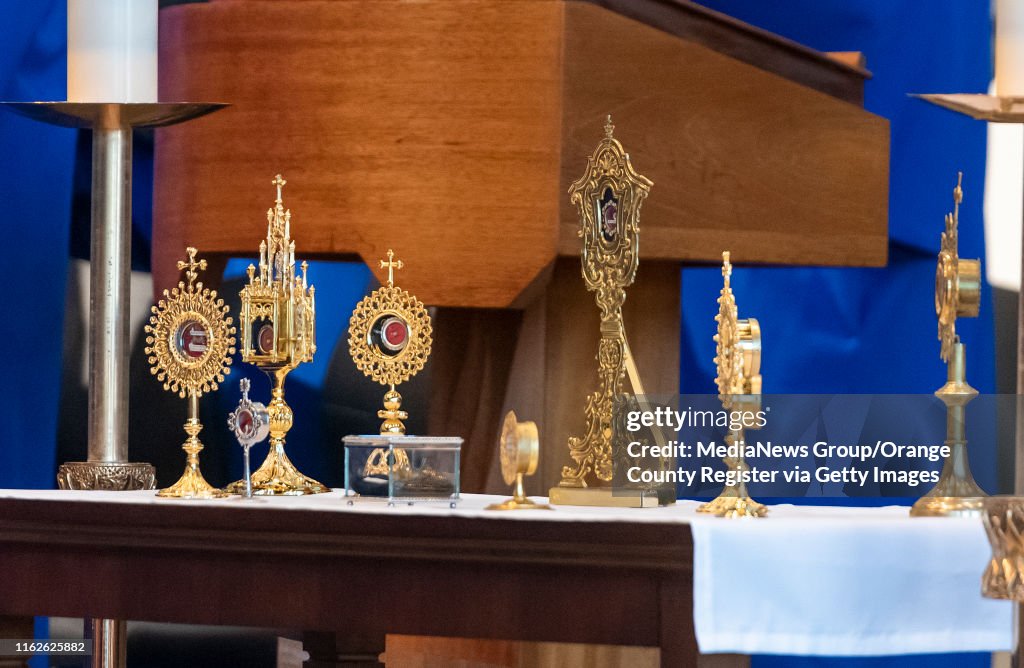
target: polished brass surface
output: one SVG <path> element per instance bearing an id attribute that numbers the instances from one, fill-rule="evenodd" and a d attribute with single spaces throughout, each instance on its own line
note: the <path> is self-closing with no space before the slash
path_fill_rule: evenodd
<path id="1" fill-rule="evenodd" d="M 950 455 L 946 458 L 939 480 L 934 487 L 911 507 L 910 514 L 917 517 L 955 516 L 979 516 L 983 510 L 984 497 L 988 496 L 976 483 L 970 470 L 965 432 L 965 407 L 979 393 L 965 381 L 965 345 L 957 341 L 953 346 L 947 369 L 947 383 L 935 393 L 947 407 L 947 433 L 945 444 L 950 447 Z"/>
<path id="2" fill-rule="evenodd" d="M 649 489 L 615 488 L 609 486 L 599 487 L 563 487 L 557 486 L 550 489 L 549 502 L 553 505 L 562 505 L 604 507 L 653 508 L 675 503 L 675 488 L 661 487 Z"/>
<path id="3" fill-rule="evenodd" d="M 955 330 L 957 317 L 977 317 L 980 300 L 980 260 L 962 260 L 958 254 L 958 230 L 959 206 L 962 201 L 962 173 L 958 173 L 957 185 L 954 189 L 954 209 L 946 215 L 937 265 L 935 284 L 935 306 L 938 322 L 938 338 L 940 342 L 940 358 L 947 363 L 947 381 L 935 394 L 947 407 L 947 434 L 945 443 L 950 449 L 938 481 L 934 487 L 911 507 L 910 514 L 916 517 L 959 516 L 977 516 L 983 513 L 983 501 L 987 494 L 977 485 L 970 470 L 965 427 L 965 406 L 979 394 L 966 380 L 966 351 Z"/>
<path id="4" fill-rule="evenodd" d="M 387 477 L 392 470 L 400 476 L 404 473 L 411 471 L 411 463 L 405 449 L 397 448 L 392 451 L 393 463 L 389 463 L 389 450 L 385 448 L 375 448 L 368 457 L 363 469 L 363 477 L 374 476 L 383 476 Z"/>
<path id="5" fill-rule="evenodd" d="M 958 339 L 955 329 L 956 319 L 960 317 L 977 317 L 980 304 L 980 260 L 961 259 L 958 254 L 958 222 L 959 206 L 962 201 L 962 173 L 958 173 L 957 185 L 954 190 L 954 210 L 945 217 L 945 228 L 941 238 L 941 246 L 937 263 L 935 285 L 935 305 L 938 321 L 938 337 L 941 343 L 940 356 L 943 361 L 949 361 L 953 345 Z"/>
<path id="6" fill-rule="evenodd" d="M 992 557 L 982 577 L 982 594 L 986 597 L 998 599 L 1006 599 L 1024 602 L 1024 497 L 1006 496 L 996 496 L 983 499 L 983 521 L 992 551 Z"/>
<path id="7" fill-rule="evenodd" d="M 146 327 L 146 354 L 153 374 L 164 388 L 188 399 L 188 417 L 183 427 L 188 437 L 182 447 L 187 455 L 185 471 L 175 484 L 158 492 L 158 496 L 172 498 L 213 498 L 227 495 L 208 483 L 201 473 L 198 454 L 204 448 L 197 435 L 203 429 L 199 419 L 198 400 L 204 393 L 215 391 L 230 371 L 231 357 L 235 351 L 235 332 L 227 305 L 211 290 L 196 282 L 199 271 L 206 269 L 206 260 L 196 260 L 197 250 L 189 246 L 186 250 L 188 260 L 177 263 L 178 270 L 185 270 L 186 281 L 169 291 L 164 289 L 163 296 L 152 308 L 152 315 Z"/>
<path id="8" fill-rule="evenodd" d="M 254 495 L 299 495 L 329 492 L 329 487 L 299 472 L 285 452 L 285 438 L 293 423 L 293 412 L 285 400 L 284 382 L 288 373 L 302 363 L 311 361 L 316 351 L 315 328 L 315 288 L 308 282 L 306 261 L 301 263 L 301 276 L 295 271 L 295 244 L 290 235 L 291 212 L 283 207 L 282 189 L 287 183 L 279 173 L 271 183 L 276 189 L 275 205 L 267 211 L 267 238 L 260 243 L 259 274 L 251 263 L 247 269 L 248 282 L 240 292 L 241 302 L 240 324 L 242 331 L 242 360 L 263 370 L 271 380 L 271 400 L 267 407 L 270 440 L 268 455 L 257 471 L 252 474 L 249 486 Z M 246 494 L 247 480 L 238 480 L 227 486 L 226 491 L 236 494 Z"/>
<path id="9" fill-rule="evenodd" d="M 404 268 L 404 262 L 395 259 L 393 249 L 387 249 L 387 260 L 380 260 L 380 267 L 388 270 L 387 284 L 372 292 L 357 304 L 350 318 L 348 343 L 350 354 L 357 368 L 374 381 L 389 387 L 384 396 L 384 408 L 378 412 L 378 417 L 384 420 L 380 428 L 380 434 L 406 434 L 403 420 L 408 419 L 408 413 L 400 408 L 402 399 L 395 386 L 406 381 L 423 369 L 431 352 L 432 340 L 432 323 L 426 308 L 416 297 L 394 285 L 394 270 Z M 392 322 L 405 330 L 400 344 L 389 348 L 382 332 L 377 330 L 386 322 Z"/>
<path id="10" fill-rule="evenodd" d="M 717 324 L 715 361 L 717 369 L 716 382 L 722 404 L 726 410 L 760 411 L 760 399 L 762 380 L 760 373 L 761 353 L 761 330 L 757 319 L 738 319 L 738 308 L 731 287 L 732 266 L 730 260 L 730 254 L 727 250 L 723 255 L 723 287 L 718 299 L 719 312 L 715 317 Z M 769 512 L 766 506 L 750 498 L 745 481 L 741 481 L 734 485 L 726 485 L 718 497 L 698 507 L 698 511 L 728 518 L 763 517 Z M 724 440 L 730 445 L 745 445 L 745 431 L 742 425 L 728 432 Z M 743 456 L 724 458 L 725 465 L 732 471 L 741 472 L 749 470 Z"/>
<path id="11" fill-rule="evenodd" d="M 639 262 L 639 218 L 641 208 L 653 183 L 635 171 L 628 155 L 613 134 L 614 127 L 609 116 L 605 129 L 605 135 L 589 158 L 586 173 L 569 188 L 570 202 L 576 206 L 580 221 L 579 235 L 582 239 L 581 270 L 587 289 L 595 294 L 596 304 L 600 311 L 601 337 L 597 354 L 599 388 L 588 396 L 585 410 L 586 430 L 583 436 L 571 436 L 567 442 L 573 464 L 563 467 L 561 482 L 549 492 L 553 503 L 568 503 L 568 498 L 607 500 L 613 506 L 610 488 L 607 494 L 569 494 L 557 490 L 610 486 L 613 476 L 613 401 L 622 394 L 630 356 L 622 315 L 622 306 L 626 296 L 625 289 L 633 283 Z"/>
<path id="12" fill-rule="evenodd" d="M 506 484 L 513 486 L 514 491 L 513 498 L 487 506 L 489 510 L 551 509 L 549 505 L 537 503 L 526 496 L 523 486 L 524 477 L 535 473 L 539 460 L 539 437 L 536 423 L 529 421 L 519 422 L 514 411 L 509 411 L 505 416 L 499 440 L 499 456 L 503 478 Z"/>

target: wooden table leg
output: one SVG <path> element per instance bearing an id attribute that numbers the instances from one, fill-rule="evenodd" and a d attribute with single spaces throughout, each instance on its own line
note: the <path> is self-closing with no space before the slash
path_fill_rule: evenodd
<path id="1" fill-rule="evenodd" d="M 0 639 L 20 639 L 29 640 L 34 638 L 34 617 L 0 616 Z M 0 668 L 23 668 L 28 666 L 28 657 L 24 658 L 9 656 L 0 656 Z"/>
<path id="2" fill-rule="evenodd" d="M 664 668 L 703 668 L 695 634 L 695 621 L 693 617 L 693 609 L 692 586 L 678 577 L 662 582 L 660 601 L 660 648 L 661 656 L 660 665 Z"/>
<path id="3" fill-rule="evenodd" d="M 381 658 L 385 650 L 386 634 L 372 634 L 352 635 L 341 633 L 319 632 L 308 632 L 303 634 L 303 649 L 310 654 L 309 660 L 303 665 L 307 668 L 385 668 Z"/>

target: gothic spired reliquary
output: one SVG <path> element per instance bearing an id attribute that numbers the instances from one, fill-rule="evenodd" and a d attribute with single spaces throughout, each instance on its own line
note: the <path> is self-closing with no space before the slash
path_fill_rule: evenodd
<path id="1" fill-rule="evenodd" d="M 715 361 L 717 369 L 716 383 L 723 408 L 727 411 L 741 411 L 758 412 L 761 407 L 762 378 L 759 372 L 761 357 L 761 331 L 758 321 L 753 318 L 739 319 L 737 306 L 730 284 L 732 269 L 730 254 L 727 250 L 723 255 L 723 287 L 718 299 L 719 312 L 715 317 L 717 324 Z M 741 481 L 734 485 L 726 485 L 717 498 L 698 507 L 698 511 L 725 517 L 764 517 L 768 511 L 767 507 L 750 498 L 745 481 Z M 741 423 L 729 430 L 725 440 L 729 446 L 745 446 L 745 428 Z M 741 453 L 723 460 L 729 469 L 738 473 L 750 470 Z"/>
<path id="2" fill-rule="evenodd" d="M 187 283 L 182 281 L 171 291 L 164 290 L 163 297 L 152 309 L 152 315 L 145 329 L 147 335 L 145 352 L 153 374 L 164 388 L 188 399 L 188 417 L 183 428 L 189 436 L 182 447 L 188 455 L 184 473 L 174 485 L 158 492 L 157 496 L 173 498 L 214 498 L 228 495 L 206 482 L 199 465 L 199 453 L 204 447 L 198 437 L 203 425 L 199 421 L 198 400 L 204 393 L 216 390 L 227 374 L 235 348 L 235 329 L 223 300 L 217 298 L 217 293 L 196 282 L 199 270 L 206 270 L 206 260 L 196 260 L 197 249 L 189 247 L 187 251 L 188 261 L 178 261 L 177 268 L 186 270 Z"/>
<path id="3" fill-rule="evenodd" d="M 599 388 L 588 397 L 585 409 L 586 430 L 583 436 L 570 436 L 568 443 L 572 464 L 563 468 L 561 482 L 549 492 L 551 502 L 558 505 L 647 506 L 675 502 L 674 489 L 631 489 L 612 486 L 614 474 L 614 402 L 623 395 L 624 380 L 628 374 L 634 394 L 644 393 L 626 336 L 622 315 L 627 287 L 633 283 L 639 263 L 639 211 L 653 183 L 635 171 L 628 155 L 613 135 L 614 127 L 608 116 L 604 137 L 588 160 L 587 172 L 569 188 L 570 202 L 576 206 L 580 219 L 578 235 L 582 238 L 581 271 L 588 290 L 595 293 L 596 304 L 600 311 L 600 341 L 597 355 Z"/>
<path id="4" fill-rule="evenodd" d="M 285 436 L 293 423 L 293 412 L 284 399 L 284 384 L 287 374 L 301 363 L 311 361 L 316 350 L 314 287 L 307 282 L 307 264 L 302 262 L 300 276 L 295 273 L 295 244 L 290 237 L 290 211 L 283 208 L 282 189 L 287 182 L 278 174 L 272 182 L 277 191 L 275 204 L 267 213 L 267 237 L 260 245 L 259 274 L 253 265 L 248 266 L 248 283 L 241 291 L 240 325 L 242 333 L 242 360 L 263 370 L 272 381 L 271 402 L 267 405 L 270 438 L 268 455 L 251 480 L 252 493 L 258 495 L 298 495 L 327 492 L 326 486 L 300 473 L 285 454 Z M 232 493 L 243 494 L 246 490 L 246 481 L 240 479 L 227 487 Z"/>

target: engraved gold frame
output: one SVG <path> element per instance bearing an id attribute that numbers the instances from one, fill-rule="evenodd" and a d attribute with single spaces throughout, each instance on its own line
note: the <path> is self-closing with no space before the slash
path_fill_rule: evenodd
<path id="1" fill-rule="evenodd" d="M 935 294 L 935 305 L 938 322 L 938 337 L 941 343 L 940 358 L 948 363 L 953 353 L 953 346 L 959 340 L 956 334 L 955 325 L 958 317 L 977 317 L 980 306 L 980 261 L 976 259 L 960 259 L 958 248 L 958 214 L 963 195 L 961 171 L 954 189 L 954 210 L 945 216 L 945 229 L 941 236 L 941 242 L 936 271 Z"/>
<path id="2" fill-rule="evenodd" d="M 146 326 L 146 353 L 151 372 L 163 385 L 164 389 L 188 398 L 188 416 L 184 428 L 188 437 L 182 447 L 187 455 L 185 471 L 175 484 L 158 492 L 157 496 L 173 498 L 215 498 L 227 495 L 206 482 L 200 470 L 199 453 L 204 447 L 198 437 L 202 427 L 198 417 L 198 400 L 204 393 L 215 391 L 230 371 L 231 357 L 235 352 L 235 332 L 227 305 L 211 290 L 196 282 L 199 270 L 206 270 L 206 260 L 195 261 L 197 250 L 190 246 L 186 250 L 189 260 L 176 263 L 179 270 L 185 269 L 187 282 L 180 282 L 152 307 L 150 322 Z M 200 321 L 206 333 L 206 351 L 193 361 L 179 353 L 176 339 L 181 328 L 189 321 Z"/>
<path id="3" fill-rule="evenodd" d="M 609 117 L 605 126 L 605 135 L 589 158 L 586 173 L 569 188 L 570 201 L 577 209 L 580 219 L 578 234 L 582 239 L 581 271 L 588 290 L 595 293 L 595 301 L 600 311 L 601 335 L 597 356 L 599 388 L 588 396 L 585 409 L 586 429 L 584 437 L 570 436 L 568 443 L 572 465 L 563 467 L 559 488 L 607 487 L 613 478 L 612 430 L 613 402 L 623 391 L 623 383 L 632 360 L 622 318 L 622 306 L 626 297 L 625 289 L 633 283 L 639 262 L 639 222 L 641 208 L 653 183 L 633 168 L 628 154 L 613 134 L 614 128 Z M 603 235 L 597 206 L 608 189 L 616 202 L 616 229 L 612 240 Z M 551 496 L 558 498 L 561 494 L 556 487 Z"/>
<path id="4" fill-rule="evenodd" d="M 395 387 L 423 370 L 431 351 L 433 330 L 429 313 L 421 301 L 403 289 L 394 286 L 394 270 L 404 267 L 402 260 L 394 261 L 394 252 L 389 248 L 387 261 L 381 260 L 380 267 L 389 269 L 387 284 L 370 293 L 356 305 L 350 318 L 348 345 L 350 354 L 356 367 L 375 382 L 389 387 L 384 396 L 384 408 L 377 413 L 383 419 L 380 434 L 405 434 L 404 420 L 409 416 L 401 407 L 402 398 Z M 395 316 L 405 323 L 408 338 L 405 347 L 393 355 L 384 354 L 372 340 L 371 331 L 375 323 L 389 316 Z M 396 450 L 396 458 L 404 457 L 404 452 Z M 370 461 L 378 454 L 375 450 L 371 455 Z"/>
<path id="5" fill-rule="evenodd" d="M 519 422 L 515 412 L 510 410 L 505 416 L 499 440 L 499 457 L 503 479 L 506 484 L 513 486 L 513 497 L 502 502 L 489 505 L 486 510 L 534 510 L 551 509 L 549 505 L 538 503 L 527 497 L 524 490 L 524 477 L 535 474 L 539 461 L 539 434 L 536 423 L 529 421 Z"/>

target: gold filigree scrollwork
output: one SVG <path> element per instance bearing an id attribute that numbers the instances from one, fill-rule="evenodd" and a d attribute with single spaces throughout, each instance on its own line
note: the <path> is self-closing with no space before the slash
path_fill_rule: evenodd
<path id="1" fill-rule="evenodd" d="M 197 436 L 203 428 L 199 419 L 198 400 L 204 393 L 216 390 L 230 369 L 231 357 L 235 351 L 235 329 L 228 314 L 229 308 L 217 294 L 196 281 L 199 271 L 207 268 L 206 260 L 196 260 L 197 250 L 191 246 L 187 250 L 188 261 L 178 261 L 177 268 L 186 272 L 187 283 L 182 281 L 171 291 L 164 290 L 164 297 L 152 309 L 152 315 L 146 329 L 146 352 L 152 373 L 166 390 L 175 392 L 182 398 L 188 397 L 188 417 L 183 427 L 188 437 L 182 446 L 187 456 L 185 471 L 175 484 L 158 492 L 158 496 L 176 498 L 212 498 L 226 495 L 207 483 L 200 470 L 199 455 L 204 446 Z"/>
<path id="2" fill-rule="evenodd" d="M 589 158 L 586 173 L 569 188 L 570 202 L 576 206 L 580 219 L 579 235 L 582 239 L 581 271 L 588 290 L 594 292 L 601 319 L 601 338 L 598 350 L 598 389 L 588 396 L 585 411 L 587 426 L 584 436 L 570 436 L 568 444 L 573 464 L 562 469 L 561 487 L 583 487 L 609 483 L 613 478 L 612 425 L 613 401 L 622 393 L 629 350 L 622 318 L 622 306 L 626 297 L 626 288 L 633 283 L 639 262 L 639 220 L 641 207 L 653 183 L 635 171 L 628 155 L 614 135 L 610 116 L 605 128 L 605 136 Z"/>
<path id="3" fill-rule="evenodd" d="M 980 261 L 976 259 L 971 260 L 959 258 L 958 243 L 959 206 L 962 201 L 962 173 L 958 173 L 958 181 L 954 191 L 954 210 L 945 216 L 945 228 L 941 236 L 941 245 L 937 263 L 935 285 L 935 305 L 938 322 L 938 338 L 941 344 L 940 356 L 943 361 L 949 362 L 958 338 L 955 328 L 957 317 L 977 317 L 980 304 Z"/>
<path id="4" fill-rule="evenodd" d="M 186 276 L 188 283 L 180 282 L 173 290 L 163 290 L 163 297 L 152 309 L 152 315 L 145 329 L 147 335 L 145 351 L 151 372 L 163 385 L 164 389 L 177 393 L 183 399 L 190 393 L 200 397 L 206 392 L 215 391 L 228 372 L 235 349 L 235 329 L 232 325 L 232 318 L 227 315 L 229 308 L 217 295 L 216 291 L 205 288 L 201 282 L 196 283 L 197 269 L 206 269 L 206 260 L 195 261 L 196 249 L 187 248 L 189 263 L 178 261 L 178 269 L 187 269 Z M 180 329 L 192 322 L 195 328 L 203 333 L 204 352 L 197 356 L 186 355 L 176 341 Z"/>
<path id="5" fill-rule="evenodd" d="M 316 315 L 314 286 L 309 283 L 307 262 L 301 262 L 297 273 L 295 258 L 295 243 L 290 236 L 291 211 L 284 207 L 282 191 L 287 182 L 278 173 L 271 183 L 276 189 L 275 205 L 267 210 L 267 234 L 259 248 L 259 267 L 250 264 L 247 270 L 248 281 L 240 292 L 241 310 L 239 318 L 242 331 L 242 361 L 255 365 L 267 374 L 271 382 L 271 400 L 267 405 L 270 433 L 268 455 L 251 478 L 252 493 L 258 495 L 302 495 L 328 492 L 330 488 L 300 472 L 285 453 L 286 436 L 292 426 L 294 415 L 285 398 L 285 380 L 289 372 L 303 363 L 312 361 L 316 350 L 315 329 Z M 232 493 L 243 494 L 247 491 L 246 480 L 238 480 L 226 488 Z"/>
<path id="6" fill-rule="evenodd" d="M 350 354 L 357 368 L 374 381 L 389 387 L 384 396 L 384 407 L 377 415 L 384 420 L 380 429 L 380 434 L 404 434 L 407 412 L 401 409 L 401 397 L 395 386 L 406 381 L 423 369 L 430 354 L 432 343 L 432 323 L 425 306 L 413 295 L 394 285 L 394 270 L 403 268 L 404 262 L 394 259 L 393 249 L 387 252 L 388 260 L 380 260 L 380 267 L 388 270 L 387 284 L 375 290 L 357 304 L 351 316 L 348 339 Z M 405 457 L 405 452 L 396 450 L 396 456 Z M 372 455 L 379 456 L 376 450 Z"/>
<path id="7" fill-rule="evenodd" d="M 716 345 L 716 383 L 721 403 L 727 411 L 735 409 L 756 412 L 761 406 L 761 377 L 760 373 L 761 339 L 759 322 L 754 318 L 738 319 L 738 308 L 731 286 L 732 268 L 729 251 L 724 251 L 722 268 L 723 284 L 718 300 L 719 310 L 715 317 L 717 326 L 714 338 Z M 746 517 L 764 517 L 768 511 L 767 507 L 749 497 L 745 482 L 726 486 L 718 497 L 698 507 L 698 511 L 731 518 Z M 728 445 L 742 449 L 745 445 L 745 428 L 741 425 L 731 429 L 725 438 Z M 741 453 L 736 456 L 723 458 L 728 470 L 741 474 L 750 469 Z"/>

